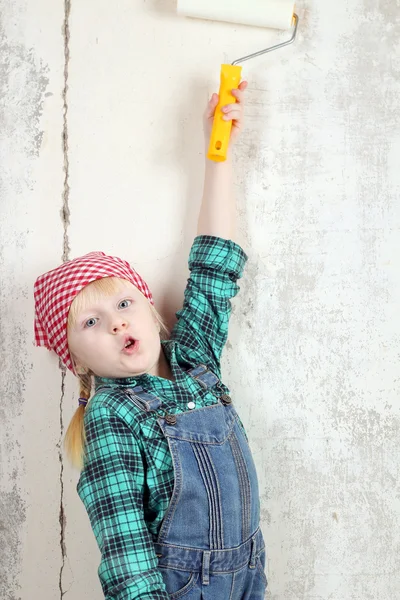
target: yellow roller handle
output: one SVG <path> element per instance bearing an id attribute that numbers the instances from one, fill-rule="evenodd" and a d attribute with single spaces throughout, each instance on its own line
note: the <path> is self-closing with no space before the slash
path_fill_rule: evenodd
<path id="1" fill-rule="evenodd" d="M 231 94 L 231 90 L 236 88 L 240 85 L 241 78 L 242 66 L 223 64 L 221 67 L 221 75 L 219 95 L 219 102 L 216 108 L 210 140 L 209 148 L 207 156 L 210 160 L 221 162 L 226 160 L 229 144 L 232 126 L 232 120 L 227 121 L 222 118 L 224 114 L 220 109 L 227 104 L 236 103 L 236 98 Z"/>

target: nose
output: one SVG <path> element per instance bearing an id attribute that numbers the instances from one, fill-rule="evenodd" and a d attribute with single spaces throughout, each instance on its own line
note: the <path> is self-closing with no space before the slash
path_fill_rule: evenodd
<path id="1" fill-rule="evenodd" d="M 113 334 L 115 334 L 122 330 L 126 329 L 128 325 L 127 320 L 121 316 L 115 316 L 111 322 L 111 330 Z"/>

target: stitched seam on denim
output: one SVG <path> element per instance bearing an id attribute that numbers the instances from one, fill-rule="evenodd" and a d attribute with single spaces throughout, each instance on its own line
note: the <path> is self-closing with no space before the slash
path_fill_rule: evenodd
<path id="1" fill-rule="evenodd" d="M 196 380 L 200 382 L 204 387 L 205 385 L 205 389 L 209 389 L 213 387 L 219 383 L 219 380 L 217 376 L 213 373 L 209 372 L 205 372 L 195 377 Z M 213 383 L 209 383 L 205 378 L 209 377 L 209 373 L 215 377 L 216 381 Z"/>
<path id="2" fill-rule="evenodd" d="M 231 587 L 230 593 L 229 600 L 232 600 L 234 591 L 235 584 L 235 580 L 236 572 L 233 572 L 232 582 Z"/>
<path id="3" fill-rule="evenodd" d="M 235 435 L 232 435 L 230 439 L 231 448 L 237 469 L 239 482 L 242 510 L 242 538 L 246 540 L 249 535 L 250 528 L 248 523 L 249 519 L 248 515 L 249 511 L 248 501 L 249 499 L 248 489 L 249 483 L 244 463 L 243 455 L 240 451 L 239 443 Z"/>
<path id="4" fill-rule="evenodd" d="M 205 489 L 207 494 L 209 506 L 210 523 L 209 532 L 209 544 L 211 548 L 213 546 L 214 524 L 214 517 L 213 504 L 214 500 L 208 481 L 205 468 L 203 466 L 203 459 L 198 448 L 196 444 L 192 444 L 193 451 L 195 455 L 198 465 L 200 473 L 202 477 Z"/>
<path id="5" fill-rule="evenodd" d="M 214 501 L 214 526 L 213 549 L 218 549 L 223 547 L 221 539 L 221 526 L 222 518 L 217 518 L 220 516 L 221 498 L 219 492 L 219 488 L 217 485 L 217 475 L 209 456 L 208 451 L 204 446 L 199 446 L 202 454 L 209 478 L 210 486 Z"/>
<path id="6" fill-rule="evenodd" d="M 204 551 L 203 553 L 201 570 L 202 580 L 202 584 L 205 585 L 209 585 L 210 583 L 210 567 L 211 551 Z"/>
<path id="7" fill-rule="evenodd" d="M 262 566 L 261 561 L 259 556 L 257 556 L 256 561 L 256 567 L 260 573 L 266 586 L 268 585 L 268 580 L 264 570 Z"/>
<path id="8" fill-rule="evenodd" d="M 130 396 L 132 400 L 138 400 L 142 406 L 146 411 L 147 412 L 149 412 L 150 408 L 149 403 L 141 398 L 137 395 L 135 394 L 131 394 Z"/>
<path id="9" fill-rule="evenodd" d="M 169 444 L 169 447 L 172 458 L 174 470 L 174 485 L 170 503 L 167 509 L 162 522 L 157 539 L 158 542 L 165 538 L 169 531 L 172 521 L 175 512 L 181 495 L 183 486 L 182 479 L 182 470 L 178 452 L 174 446 Z"/>
<path id="10" fill-rule="evenodd" d="M 249 552 L 251 548 L 251 541 L 254 537 L 259 538 L 262 534 L 260 527 L 259 525 L 256 530 L 252 534 L 249 538 L 237 546 L 233 546 L 229 548 L 225 548 L 217 550 L 213 550 L 213 554 L 225 554 L 228 552 L 239 552 L 245 545 L 249 546 Z M 157 539 L 154 543 L 158 546 L 165 548 L 176 548 L 179 550 L 186 550 L 190 551 L 192 550 L 198 554 L 204 551 L 193 546 L 184 546 L 176 544 L 172 544 L 165 542 L 158 542 Z M 263 540 L 263 546 L 257 550 L 256 558 L 266 547 Z"/>
<path id="11" fill-rule="evenodd" d="M 192 573 L 190 578 L 187 584 L 181 589 L 174 593 L 169 595 L 170 598 L 178 600 L 183 595 L 190 591 L 194 586 L 197 580 L 196 574 Z"/>
<path id="12" fill-rule="evenodd" d="M 220 441 L 208 441 L 203 438 L 207 437 L 200 434 L 201 439 L 195 439 L 194 435 L 195 436 L 199 434 L 193 434 L 193 437 L 184 437 L 181 435 L 175 435 L 168 432 L 164 430 L 164 436 L 171 438 L 194 443 L 198 443 L 212 445 L 220 445 L 224 444 L 228 437 L 230 436 L 236 421 L 234 419 L 229 423 L 229 427 L 226 436 Z M 202 410 L 201 408 L 197 410 Z M 178 416 L 179 419 L 179 413 Z M 210 407 L 205 407 L 208 408 Z"/>
<path id="13" fill-rule="evenodd" d="M 224 525 L 222 509 L 222 498 L 220 484 L 217 470 L 214 464 L 209 448 L 205 447 L 204 446 L 203 450 L 205 454 L 207 454 L 210 466 L 214 474 L 215 482 L 217 489 L 217 506 L 218 514 L 217 512 L 218 527 L 220 534 L 218 549 L 224 549 Z"/>
<path id="14" fill-rule="evenodd" d="M 148 405 L 147 407 L 143 406 L 143 401 L 135 395 L 131 393 L 127 393 L 129 398 L 135 405 L 136 406 L 144 412 L 147 413 L 148 411 Z"/>
<path id="15" fill-rule="evenodd" d="M 248 566 L 249 562 L 248 559 L 240 565 L 234 567 L 230 570 L 226 570 L 224 569 L 216 571 L 216 570 L 210 568 L 209 573 L 210 575 L 233 574 L 238 572 Z M 173 563 L 166 563 L 157 568 L 167 568 L 184 572 L 188 572 L 188 571 L 200 574 L 202 569 L 201 563 L 198 568 L 200 570 L 195 570 L 195 566 L 193 569 L 183 569 Z"/>
<path id="16" fill-rule="evenodd" d="M 197 573 L 197 571 L 192 570 L 194 569 L 187 568 L 183 568 L 167 563 L 162 563 L 164 564 L 159 564 L 157 568 L 162 570 L 163 569 L 167 569 L 179 571 L 189 573 Z"/>
<path id="17" fill-rule="evenodd" d="M 210 491 L 211 496 L 213 500 L 212 507 L 213 514 L 212 517 L 212 542 L 211 549 L 218 549 L 218 540 L 219 536 L 218 532 L 217 509 L 218 500 L 216 496 L 216 492 L 213 480 L 213 474 L 210 470 L 206 455 L 204 449 L 202 445 L 198 445 L 199 451 L 201 455 L 205 470 Z"/>
<path id="18" fill-rule="evenodd" d="M 138 402 L 140 402 L 141 406 L 141 407 L 146 414 L 152 413 L 157 411 L 163 405 L 162 401 L 158 398 L 154 398 L 151 402 L 148 402 L 142 399 L 138 395 L 134 394 L 129 394 L 129 398 L 138 406 Z M 135 399 L 139 401 L 135 401 L 135 400 Z"/>
<path id="19" fill-rule="evenodd" d="M 239 416 L 238 413 L 236 413 L 235 418 L 236 424 L 237 422 L 238 427 L 244 438 L 246 442 L 247 443 L 248 443 L 248 439 L 247 432 L 245 431 L 243 423 L 242 424 Z"/>
<path id="20" fill-rule="evenodd" d="M 196 371 L 198 371 L 200 372 L 199 373 L 199 374 L 204 373 L 208 370 L 208 367 L 203 363 L 201 363 L 197 365 L 196 366 L 189 369 L 185 372 L 193 378 L 197 377 L 198 375 L 195 375 Z M 203 369 L 202 371 L 199 371 L 202 367 Z"/>
<path id="21" fill-rule="evenodd" d="M 248 539 L 242 542 L 238 545 L 222 549 L 214 550 L 213 553 L 218 554 L 222 553 L 225 554 L 229 552 L 238 552 L 242 550 L 245 546 L 248 546 L 250 551 L 252 539 L 256 538 L 259 539 L 262 535 L 261 529 L 259 525 L 257 528 Z M 176 549 L 188 551 L 194 551 L 198 554 L 204 551 L 198 547 L 193 547 L 185 545 L 168 543 L 166 542 L 159 542 L 155 541 L 154 543 L 158 545 L 163 547 Z M 264 545 L 257 549 L 256 556 L 258 556 L 266 547 L 264 540 L 260 540 Z"/>
<path id="22" fill-rule="evenodd" d="M 245 522 L 246 502 L 244 493 L 243 474 L 240 462 L 235 445 L 236 439 L 234 432 L 229 440 L 231 447 L 233 458 L 235 462 L 237 474 L 239 483 L 240 499 L 240 504 L 242 519 L 242 539 L 244 540 L 246 539 L 245 532 Z"/>
<path id="23" fill-rule="evenodd" d="M 245 535 L 245 539 L 251 535 L 251 486 L 246 463 L 241 447 L 237 438 L 235 434 L 234 435 L 235 441 L 240 458 L 243 470 L 243 474 L 245 485 L 246 499 L 246 503 L 247 511 L 245 525 L 246 523 Z"/>
<path id="24" fill-rule="evenodd" d="M 223 406 L 221 402 L 216 402 L 216 403 L 206 406 L 204 406 L 194 410 L 188 411 L 186 412 L 190 412 L 190 414 L 196 413 L 202 411 L 215 409 L 221 406 Z"/>
<path id="25" fill-rule="evenodd" d="M 175 435 L 170 435 L 169 433 L 165 433 L 165 436 L 174 439 L 193 443 L 197 443 L 209 445 L 215 445 L 219 446 L 225 443 L 229 435 L 229 432 L 228 435 L 221 441 L 209 441 L 202 439 L 195 439 L 191 437 L 188 437 L 188 438 Z"/>
<path id="26" fill-rule="evenodd" d="M 183 485 L 182 470 L 180 461 L 179 454 L 173 446 L 169 448 L 172 457 L 174 470 L 174 486 L 171 498 L 170 506 L 169 504 L 162 526 L 160 530 L 160 534 L 159 539 L 161 538 L 161 532 L 164 537 L 169 534 L 168 533 L 172 523 L 173 517 L 175 513 L 182 491 Z"/>
<path id="27" fill-rule="evenodd" d="M 163 407 L 163 403 L 161 399 L 157 398 L 156 398 L 149 402 L 149 412 L 154 412 L 160 409 L 160 407 Z"/>
<path id="28" fill-rule="evenodd" d="M 215 409 L 220 407 L 221 405 L 224 410 L 226 409 L 222 403 L 223 402 L 215 402 L 214 404 L 210 404 L 207 406 L 202 406 L 199 408 L 195 408 L 194 410 L 186 411 L 186 412 L 191 414 L 192 415 L 193 413 L 197 413 L 203 410 L 215 410 Z"/>
<path id="29" fill-rule="evenodd" d="M 214 548 L 215 530 L 215 518 L 214 507 L 215 499 L 213 493 L 212 486 L 210 485 L 209 478 L 202 454 L 198 445 L 194 444 L 192 446 L 194 454 L 198 463 L 200 473 L 202 477 L 205 489 L 207 493 L 209 505 L 210 526 L 209 529 L 209 542 L 210 548 Z"/>
<path id="30" fill-rule="evenodd" d="M 251 503 L 252 493 L 250 479 L 245 458 L 244 457 L 243 451 L 239 443 L 239 441 L 235 433 L 235 437 L 237 444 L 238 448 L 242 461 L 244 472 L 244 476 L 246 481 L 247 503 L 247 509 L 248 513 L 247 518 L 247 524 L 248 528 L 246 531 L 246 537 L 251 534 Z"/>
<path id="31" fill-rule="evenodd" d="M 210 385 L 205 382 L 200 383 L 200 385 L 204 384 L 206 387 L 206 389 L 213 387 L 220 381 L 217 375 L 210 369 L 205 364 L 201 363 L 195 367 L 186 371 L 187 374 L 192 377 L 193 380 L 198 381 L 202 376 L 207 375 L 209 373 L 214 376 L 217 380 L 214 384 Z M 203 367 L 203 369 L 200 373 L 196 375 L 194 373 L 201 367 Z"/>
<path id="32" fill-rule="evenodd" d="M 146 407 L 148 407 L 148 411 L 158 410 L 157 409 L 163 402 L 161 398 L 152 393 L 145 392 L 137 393 L 131 392 L 131 395 L 139 398 L 142 402 L 146 404 Z M 144 394 L 150 396 L 150 400 L 143 398 Z M 156 408 L 152 408 L 156 404 Z"/>
<path id="33" fill-rule="evenodd" d="M 240 462 L 238 458 L 234 443 L 235 437 L 236 436 L 232 435 L 229 440 L 233 456 L 237 471 L 239 483 L 239 488 L 240 492 L 241 502 L 242 532 L 242 539 L 246 539 L 246 536 L 244 535 L 245 523 L 245 513 L 244 515 L 246 509 L 245 505 L 244 488 L 242 478 L 242 472 Z"/>
<path id="34" fill-rule="evenodd" d="M 245 481 L 245 488 L 247 495 L 247 517 L 246 522 L 247 528 L 245 532 L 245 538 L 251 535 L 251 485 L 246 463 L 241 446 L 240 445 L 237 437 L 235 433 L 234 437 L 237 444 L 237 448 L 240 456 L 243 468 L 243 474 Z"/>

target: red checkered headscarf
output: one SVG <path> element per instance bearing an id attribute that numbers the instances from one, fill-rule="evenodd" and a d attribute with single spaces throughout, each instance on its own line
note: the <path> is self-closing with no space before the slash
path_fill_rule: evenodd
<path id="1" fill-rule="evenodd" d="M 50 350 L 54 350 L 66 367 L 75 373 L 67 342 L 67 326 L 69 309 L 76 295 L 90 282 L 107 277 L 119 277 L 134 284 L 153 305 L 154 303 L 151 293 L 146 283 L 134 269 L 125 261 L 117 257 L 108 256 L 102 252 L 92 252 L 80 257 L 66 262 L 55 269 L 45 273 L 37 278 L 34 287 L 35 313 L 35 346 L 44 346 Z"/>

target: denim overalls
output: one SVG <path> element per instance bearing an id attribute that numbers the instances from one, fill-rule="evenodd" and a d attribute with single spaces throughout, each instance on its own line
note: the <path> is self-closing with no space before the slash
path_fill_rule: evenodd
<path id="1" fill-rule="evenodd" d="M 145 412 L 156 411 L 159 416 L 157 421 L 168 442 L 173 462 L 175 481 L 171 500 L 154 544 L 160 570 L 171 600 L 264 600 L 267 584 L 265 570 L 265 545 L 259 522 L 260 510 L 258 480 L 250 449 L 229 395 L 219 396 L 216 404 L 176 414 L 163 413 L 162 400 L 138 386 L 125 390 L 137 406 Z M 202 364 L 186 372 L 208 389 L 219 385 L 219 378 Z"/>

